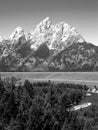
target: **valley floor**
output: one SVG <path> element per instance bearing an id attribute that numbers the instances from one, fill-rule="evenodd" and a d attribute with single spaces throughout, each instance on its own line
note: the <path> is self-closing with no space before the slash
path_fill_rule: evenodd
<path id="1" fill-rule="evenodd" d="M 86 84 L 90 86 L 91 87 L 95 85 L 97 85 L 98 87 L 98 72 L 0 72 L 0 75 L 3 77 L 15 76 L 16 77 L 23 80 L 25 79 L 29 79 L 31 81 L 37 80 L 42 81 L 40 80 L 44 81 L 42 80 L 46 81 L 49 80 L 59 82 L 66 82 L 71 83 L 71 82 L 73 83 Z"/>

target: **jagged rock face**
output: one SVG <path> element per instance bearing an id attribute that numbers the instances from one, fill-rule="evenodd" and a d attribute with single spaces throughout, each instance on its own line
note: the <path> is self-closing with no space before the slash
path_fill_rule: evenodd
<path id="1" fill-rule="evenodd" d="M 23 53 L 27 53 L 27 50 L 29 54 L 30 52 L 28 48 L 30 48 L 30 44 L 26 44 L 29 42 L 26 41 L 26 37 L 24 31 L 21 27 L 17 27 L 10 36 L 9 39 L 5 40 L 3 40 L 2 44 L 3 42 L 2 49 L 3 47 L 2 51 L 3 49 L 2 54 L 3 59 L 5 56 L 5 58 L 9 56 L 9 55 L 13 55 L 17 58 L 18 57 L 19 59 L 20 56 L 19 55 L 21 54 L 21 57 L 25 57 L 22 55 Z"/>
<path id="2" fill-rule="evenodd" d="M 68 24 L 64 22 L 58 23 L 60 24 L 53 25 L 52 22 L 48 16 L 46 19 L 45 19 L 36 26 L 37 27 L 30 32 L 32 33 L 30 33 L 26 36 L 24 31 L 21 27 L 17 27 L 10 36 L 8 40 L 10 41 L 6 43 L 10 44 L 9 45 L 9 48 L 13 50 L 13 48 L 16 48 L 27 41 L 29 41 L 29 43 L 31 47 L 31 49 L 36 51 L 41 44 L 45 42 L 46 42 L 47 45 L 50 50 L 52 49 L 60 51 L 64 49 L 66 47 L 70 45 L 75 42 L 82 41 L 80 42 L 84 42 L 84 40 L 81 35 L 80 35 L 76 29 L 68 25 Z"/>
<path id="3" fill-rule="evenodd" d="M 98 47 L 94 46 L 94 45 L 89 43 L 89 44 L 85 42 L 81 43 L 78 43 L 80 44 L 75 43 L 70 46 L 66 49 L 59 53 L 55 56 L 52 59 L 49 64 L 49 70 L 52 71 L 98 71 Z"/>
<path id="4" fill-rule="evenodd" d="M 49 49 L 46 44 L 47 43 L 44 43 L 40 45 L 40 46 L 35 53 L 34 56 L 40 58 L 41 59 L 45 59 L 49 57 Z"/>
<path id="5" fill-rule="evenodd" d="M 16 42 L 19 38 L 24 37 L 25 39 L 25 34 L 23 29 L 21 28 L 23 27 L 17 27 L 14 31 L 10 36 L 10 38 L 9 36 L 10 40 L 16 40 Z"/>
<path id="6" fill-rule="evenodd" d="M 53 27 L 51 20 L 47 17 L 46 19 L 41 22 L 39 22 L 41 23 L 37 25 L 36 28 L 31 31 L 31 33 L 29 33 L 28 38 L 30 41 L 32 45 L 31 46 L 32 49 L 37 50 L 38 47 L 43 43 L 47 41 L 49 41 L 50 44 L 51 40 L 51 37 L 53 32 L 52 25 Z"/>
<path id="7" fill-rule="evenodd" d="M 48 18 L 47 18 L 44 20 L 38 25 L 37 26 L 29 35 L 29 37 L 28 35 L 29 39 L 31 42 L 32 43 L 31 48 L 37 50 L 37 49 L 42 43 L 47 41 L 47 44 L 50 50 L 52 49 L 59 50 L 63 49 L 70 44 L 74 43 L 72 42 L 77 42 L 79 41 L 84 42 L 84 40 L 77 30 L 74 28 L 68 25 L 68 24 L 64 22 L 58 23 L 60 24 L 53 25 L 50 19 Z"/>
<path id="8" fill-rule="evenodd" d="M 3 39 L 5 38 L 0 37 L 0 71 L 98 71 L 98 47 L 93 45 L 86 42 L 76 29 L 70 26 L 66 23 L 65 22 L 61 22 L 58 24 L 54 25 L 51 21 L 49 17 L 48 17 L 39 24 L 38 24 L 35 29 L 33 29 L 31 33 L 30 33 L 26 36 L 24 31 L 21 27 L 17 27 L 14 31 L 10 36 L 9 39 Z"/>
<path id="9" fill-rule="evenodd" d="M 9 43 L 11 47 L 10 46 L 11 49 L 19 47 L 20 45 L 25 43 L 26 42 L 26 38 L 24 30 L 23 31 L 22 27 L 17 27 L 14 31 L 10 36 L 9 38 L 10 42 Z"/>

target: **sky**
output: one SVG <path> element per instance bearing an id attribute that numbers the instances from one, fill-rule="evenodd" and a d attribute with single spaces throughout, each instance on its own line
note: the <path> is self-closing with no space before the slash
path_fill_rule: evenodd
<path id="1" fill-rule="evenodd" d="M 98 0 L 0 0 L 0 36 L 6 37 L 7 38 L 13 32 L 16 27 L 20 26 L 24 29 L 26 33 L 28 33 L 34 28 L 35 28 L 37 24 L 48 16 L 49 16 L 52 21 L 54 24 L 64 21 L 70 25 L 76 28 L 78 28 L 77 29 L 87 42 L 90 42 L 96 45 L 98 45 L 98 4 Z"/>

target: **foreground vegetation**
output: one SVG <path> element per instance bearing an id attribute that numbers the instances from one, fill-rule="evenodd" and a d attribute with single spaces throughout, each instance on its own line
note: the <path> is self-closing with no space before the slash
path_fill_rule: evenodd
<path id="1" fill-rule="evenodd" d="M 55 83 L 50 81 L 46 82 L 37 82 L 31 83 L 27 80 L 21 83 L 18 82 L 16 78 L 12 77 L 13 78 L 0 79 L 0 130 L 97 130 L 98 120 L 98 106 L 93 106 L 89 108 L 84 110 L 74 111 L 71 112 L 70 109 L 72 106 L 80 104 L 83 99 L 87 97 L 85 91 L 89 88 L 85 85 L 60 83 Z"/>

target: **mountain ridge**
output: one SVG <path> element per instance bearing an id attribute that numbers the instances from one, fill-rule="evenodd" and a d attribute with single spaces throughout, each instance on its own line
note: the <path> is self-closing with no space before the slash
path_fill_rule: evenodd
<path id="1" fill-rule="evenodd" d="M 61 22 L 55 25 L 54 25 L 49 17 L 47 17 L 47 18 L 40 22 L 31 32 L 26 35 L 24 29 L 21 27 L 17 27 L 13 32 L 8 39 L 3 39 L 5 38 L 0 37 L 0 71 L 97 71 L 98 69 L 98 47 L 90 43 L 87 43 L 83 36 L 78 32 L 76 28 L 72 27 L 65 22 Z"/>

